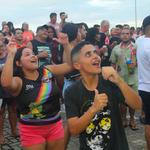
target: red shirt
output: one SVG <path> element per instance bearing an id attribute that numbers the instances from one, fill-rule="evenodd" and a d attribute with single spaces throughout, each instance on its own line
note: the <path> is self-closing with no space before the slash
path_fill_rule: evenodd
<path id="1" fill-rule="evenodd" d="M 16 45 L 17 49 L 24 47 L 27 45 L 27 42 L 23 42 L 21 45 L 16 42 Z"/>
<path id="2" fill-rule="evenodd" d="M 33 40 L 33 33 L 30 31 L 24 31 L 23 34 L 23 40 L 27 42 L 26 43 L 32 40 Z"/>

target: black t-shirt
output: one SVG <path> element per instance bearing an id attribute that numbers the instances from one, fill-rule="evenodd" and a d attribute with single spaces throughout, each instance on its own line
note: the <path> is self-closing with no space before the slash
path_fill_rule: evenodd
<path id="1" fill-rule="evenodd" d="M 98 46 L 99 44 L 99 48 L 102 48 L 103 45 L 105 45 L 105 41 L 106 37 L 105 33 L 101 32 L 99 33 L 100 35 L 100 40 Z"/>
<path id="2" fill-rule="evenodd" d="M 48 53 L 48 57 L 46 58 L 40 58 L 39 61 L 39 66 L 50 64 L 52 63 L 52 54 L 51 49 L 52 49 L 50 44 L 46 42 L 44 43 L 39 41 L 35 39 L 31 41 L 33 47 L 33 51 L 35 55 L 39 54 L 40 52 L 45 51 Z"/>
<path id="3" fill-rule="evenodd" d="M 108 49 L 108 53 L 107 56 L 104 56 L 104 54 L 102 54 L 101 59 L 101 67 L 106 66 L 110 66 L 111 65 L 109 59 L 111 52 L 111 51 L 108 45 L 105 44 L 106 37 L 107 37 L 105 33 L 101 32 L 99 33 L 100 35 L 100 40 L 98 44 L 99 48 L 101 48 L 105 45 L 106 45 Z"/>
<path id="4" fill-rule="evenodd" d="M 58 87 L 56 85 L 51 72 L 45 68 L 41 68 L 37 71 L 39 71 L 39 78 L 38 76 L 37 80 L 31 80 L 24 78 L 22 79 L 23 83 L 21 92 L 20 93 L 17 97 L 17 106 L 19 114 L 20 122 L 25 123 L 23 124 L 38 125 L 42 125 L 49 124 L 55 122 L 56 122 L 61 119 L 60 118 L 59 112 L 60 108 L 59 99 L 60 95 Z"/>
<path id="5" fill-rule="evenodd" d="M 72 71 L 64 76 L 66 77 L 64 78 L 69 79 L 75 79 L 75 78 L 80 76 L 80 72 L 78 70 L 74 70 Z"/>
<path id="6" fill-rule="evenodd" d="M 85 131 L 81 133 L 79 138 L 80 140 L 80 150 L 129 150 L 124 130 L 121 119 L 119 107 L 119 103 L 120 103 L 125 100 L 124 99 L 122 94 L 118 87 L 114 84 L 109 81 L 104 80 L 100 74 L 99 78 L 99 82 L 97 88 L 100 94 L 101 93 L 106 93 L 109 101 L 107 106 L 105 107 L 103 111 L 97 113 L 93 118 L 90 123 L 87 127 Z M 67 118 L 78 117 L 82 116 L 88 109 L 91 105 L 93 101 L 95 95 L 95 91 L 90 91 L 85 88 L 80 79 L 79 81 L 78 81 L 67 89 L 65 93 L 65 102 L 66 108 Z"/>

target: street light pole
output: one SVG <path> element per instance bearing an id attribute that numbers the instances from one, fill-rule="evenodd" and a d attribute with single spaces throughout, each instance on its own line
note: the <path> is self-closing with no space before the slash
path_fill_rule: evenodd
<path id="1" fill-rule="evenodd" d="M 135 1 L 135 28 L 137 28 L 137 4 L 136 0 Z"/>

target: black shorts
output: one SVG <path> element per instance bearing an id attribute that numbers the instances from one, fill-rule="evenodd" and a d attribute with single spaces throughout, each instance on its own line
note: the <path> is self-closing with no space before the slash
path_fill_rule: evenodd
<path id="1" fill-rule="evenodd" d="M 145 115 L 145 124 L 150 125 L 150 92 L 143 91 L 139 90 L 139 95 L 141 96 L 143 104 L 143 108 Z"/>

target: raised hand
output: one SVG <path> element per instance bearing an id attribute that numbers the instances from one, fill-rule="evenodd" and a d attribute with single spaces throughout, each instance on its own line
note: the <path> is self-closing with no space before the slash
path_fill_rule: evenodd
<path id="1" fill-rule="evenodd" d="M 104 108 L 105 107 L 106 107 L 108 102 L 108 98 L 106 94 L 105 93 L 99 94 L 98 90 L 96 88 L 95 90 L 95 94 L 94 101 L 91 107 L 91 108 L 96 114 L 98 111 L 102 111 Z"/>
<path id="2" fill-rule="evenodd" d="M 15 54 L 17 50 L 16 43 L 14 41 L 10 41 L 7 46 L 7 53 L 10 53 Z"/>
<path id="3" fill-rule="evenodd" d="M 44 51 L 39 52 L 38 57 L 39 58 L 47 58 L 48 56 L 48 52 L 43 50 Z"/>
<path id="4" fill-rule="evenodd" d="M 116 84 L 118 84 L 121 80 L 120 76 L 118 74 L 114 69 L 113 67 L 102 67 L 102 74 L 104 79 L 107 80 L 108 80 Z"/>
<path id="5" fill-rule="evenodd" d="M 64 33 L 60 32 L 58 34 L 58 38 L 54 38 L 52 39 L 63 45 L 69 44 L 68 35 Z"/>

